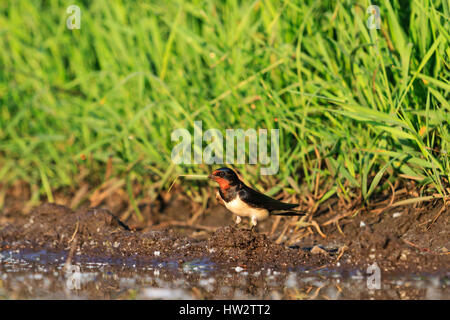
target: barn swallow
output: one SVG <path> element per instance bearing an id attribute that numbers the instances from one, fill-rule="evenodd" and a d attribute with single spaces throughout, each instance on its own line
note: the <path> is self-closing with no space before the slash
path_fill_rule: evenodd
<path id="1" fill-rule="evenodd" d="M 272 215 L 278 215 L 291 216 L 304 215 L 305 213 L 294 209 L 298 204 L 285 203 L 267 196 L 260 192 L 249 187 L 243 182 L 239 178 L 233 170 L 225 167 L 213 171 L 208 177 L 219 184 L 219 190 L 216 194 L 216 198 L 229 210 L 237 216 L 236 220 L 236 224 L 241 223 L 241 217 L 250 217 L 252 228 L 257 225 L 257 221 L 266 219 Z"/>

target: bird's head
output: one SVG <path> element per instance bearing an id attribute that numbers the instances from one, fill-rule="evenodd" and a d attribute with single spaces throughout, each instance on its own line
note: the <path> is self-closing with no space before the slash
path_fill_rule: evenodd
<path id="1" fill-rule="evenodd" d="M 230 186 L 237 185 L 240 181 L 240 180 L 237 175 L 232 169 L 224 167 L 216 170 L 211 173 L 208 177 L 218 183 L 219 183 L 220 188 L 224 190 L 228 189 Z"/>

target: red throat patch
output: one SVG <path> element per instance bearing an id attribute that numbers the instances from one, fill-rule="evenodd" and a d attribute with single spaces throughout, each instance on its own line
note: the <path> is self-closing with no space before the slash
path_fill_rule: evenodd
<path id="1" fill-rule="evenodd" d="M 226 189 L 230 188 L 230 184 L 229 184 L 228 180 L 218 177 L 215 177 L 215 181 L 219 184 L 219 186 L 222 190 L 226 190 Z"/>

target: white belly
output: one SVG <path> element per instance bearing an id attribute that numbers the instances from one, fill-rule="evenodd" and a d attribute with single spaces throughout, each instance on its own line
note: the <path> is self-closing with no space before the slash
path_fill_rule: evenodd
<path id="1" fill-rule="evenodd" d="M 257 220 L 262 220 L 266 219 L 269 215 L 269 214 L 268 210 L 260 208 L 255 208 L 248 205 L 244 202 L 239 199 L 239 195 L 235 199 L 227 203 L 225 201 L 225 204 L 226 208 L 235 214 L 239 216 L 248 217 L 253 217 Z"/>

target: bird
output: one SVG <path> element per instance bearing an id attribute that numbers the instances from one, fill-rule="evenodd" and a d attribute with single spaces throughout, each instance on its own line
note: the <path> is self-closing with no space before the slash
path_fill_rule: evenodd
<path id="1" fill-rule="evenodd" d="M 285 216 L 298 216 L 305 215 L 305 213 L 294 209 L 299 204 L 286 203 L 272 198 L 246 185 L 233 170 L 227 167 L 223 167 L 212 172 L 207 178 L 213 180 L 219 184 L 219 189 L 216 193 L 216 199 L 230 211 L 236 215 L 236 226 L 240 223 L 243 217 L 250 217 L 251 230 L 255 227 L 259 221 L 267 219 L 270 216 L 278 215 Z"/>

